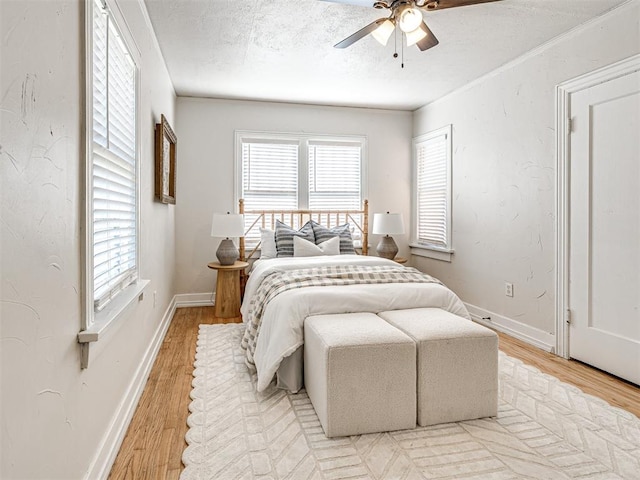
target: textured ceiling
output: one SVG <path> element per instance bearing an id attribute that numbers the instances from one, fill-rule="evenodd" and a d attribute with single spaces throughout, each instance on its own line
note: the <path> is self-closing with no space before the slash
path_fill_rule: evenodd
<path id="1" fill-rule="evenodd" d="M 625 0 L 508 0 L 424 13 L 425 21 L 441 43 L 437 46 L 422 53 L 415 47 L 404 48 L 404 69 L 399 58 L 394 59 L 394 36 L 385 48 L 368 36 L 344 50 L 332 48 L 334 44 L 376 19 L 386 16 L 386 10 L 312 0 L 144 0 L 177 94 L 187 96 L 278 101 L 314 104 L 373 107 L 413 110 L 437 99 L 557 36 L 625 2 Z M 402 55 L 398 38 L 398 53 Z"/>

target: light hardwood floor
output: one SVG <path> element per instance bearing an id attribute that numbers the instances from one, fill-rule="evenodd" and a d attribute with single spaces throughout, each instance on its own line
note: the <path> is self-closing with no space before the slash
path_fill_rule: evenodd
<path id="1" fill-rule="evenodd" d="M 181 461 L 182 450 L 186 447 L 185 436 L 194 357 L 199 324 L 208 324 L 239 322 L 240 318 L 223 320 L 215 317 L 213 307 L 195 307 L 178 309 L 168 330 L 131 423 L 110 474 L 110 479 L 177 479 L 183 467 Z M 585 392 L 604 399 L 612 405 L 625 409 L 640 417 L 640 388 L 578 362 L 565 360 L 500 333 L 500 350 L 581 389 Z"/>

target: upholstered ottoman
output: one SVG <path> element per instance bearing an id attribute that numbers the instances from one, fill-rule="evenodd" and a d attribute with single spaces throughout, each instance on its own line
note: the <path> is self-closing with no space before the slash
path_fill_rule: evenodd
<path id="1" fill-rule="evenodd" d="M 437 308 L 412 309 L 382 312 L 378 315 L 413 338 L 417 345 L 417 392 L 418 398 L 417 415 L 418 425 L 423 426 L 473 419 L 497 415 L 498 395 L 498 338 L 496 333 L 485 327 L 466 319 Z"/>
<path id="2" fill-rule="evenodd" d="M 377 432 L 416 428 L 416 347 L 414 341 L 402 332 L 372 313 L 354 313 L 350 314 L 321 315 L 308 317 L 304 323 L 304 373 L 305 387 L 327 437 L 346 436 Z"/>

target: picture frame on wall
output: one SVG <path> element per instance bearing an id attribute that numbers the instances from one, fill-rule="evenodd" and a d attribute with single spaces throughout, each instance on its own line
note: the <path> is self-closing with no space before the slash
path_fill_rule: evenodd
<path id="1" fill-rule="evenodd" d="M 164 115 L 161 115 L 160 123 L 156 123 L 155 134 L 155 196 L 161 203 L 172 204 L 176 204 L 176 152 L 177 140 L 176 136 Z"/>

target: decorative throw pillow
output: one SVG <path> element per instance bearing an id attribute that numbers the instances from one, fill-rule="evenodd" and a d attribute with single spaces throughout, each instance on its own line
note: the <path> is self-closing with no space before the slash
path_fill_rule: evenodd
<path id="1" fill-rule="evenodd" d="M 293 236 L 294 253 L 294 257 L 307 257 L 312 256 L 335 255 L 340 255 L 340 237 L 336 236 L 317 245 L 298 236 Z"/>
<path id="2" fill-rule="evenodd" d="M 294 257 L 293 237 L 295 236 L 303 238 L 315 244 L 315 238 L 313 228 L 310 222 L 307 222 L 303 227 L 298 230 L 296 230 L 280 221 L 276 220 L 275 240 L 277 252 L 277 257 Z"/>
<path id="3" fill-rule="evenodd" d="M 312 220 L 310 220 L 313 230 L 316 244 L 321 243 L 337 235 L 340 237 L 340 254 L 356 254 L 354 247 L 349 224 L 338 226 L 331 228 L 327 228 Z"/>
<path id="4" fill-rule="evenodd" d="M 261 238 L 261 242 L 260 247 L 261 251 L 260 256 L 261 259 L 268 259 L 277 257 L 277 253 L 275 237 L 275 231 L 271 229 L 264 228 L 260 228 Z"/>

